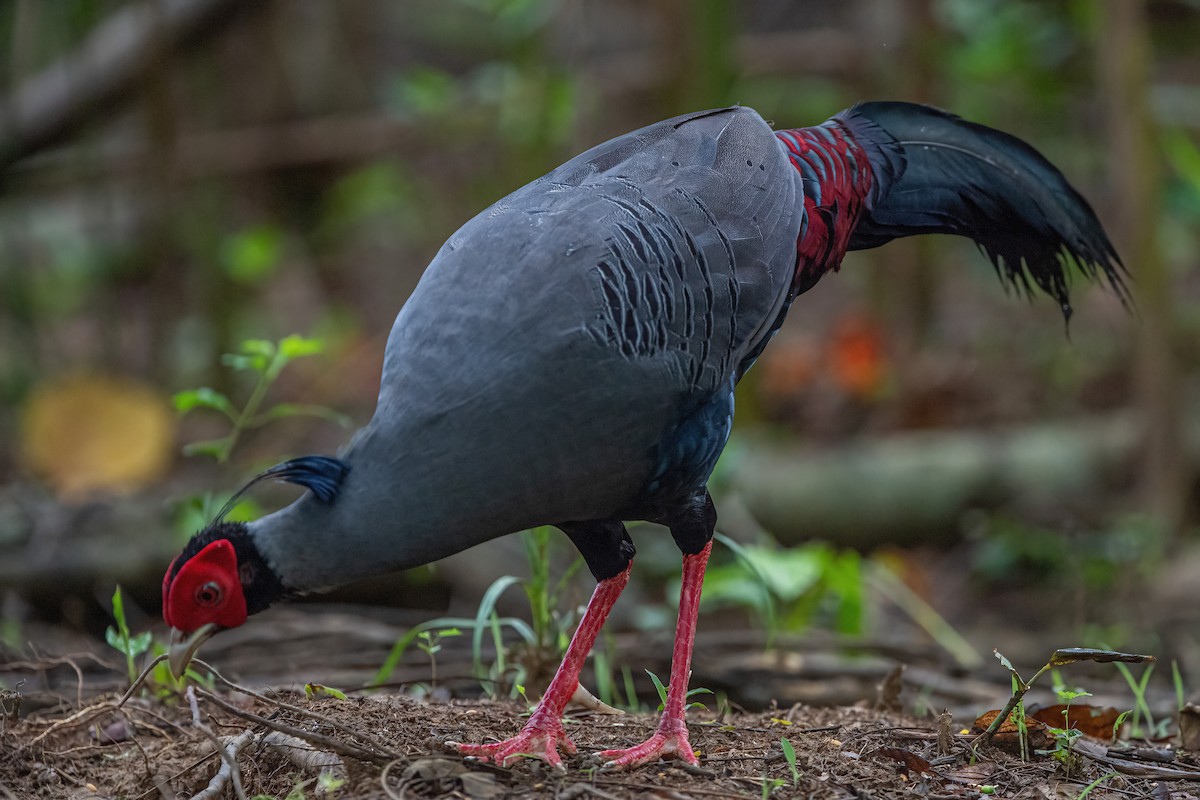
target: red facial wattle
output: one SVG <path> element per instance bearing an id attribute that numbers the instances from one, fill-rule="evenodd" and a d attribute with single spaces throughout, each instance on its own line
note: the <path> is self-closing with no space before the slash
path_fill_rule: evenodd
<path id="1" fill-rule="evenodd" d="M 247 617 L 247 605 L 239 577 L 238 563 L 234 547 L 227 539 L 217 539 L 185 562 L 172 579 L 170 575 L 174 565 L 168 569 L 163 585 L 163 618 L 171 627 L 188 634 L 209 622 L 225 629 L 243 624 Z"/>

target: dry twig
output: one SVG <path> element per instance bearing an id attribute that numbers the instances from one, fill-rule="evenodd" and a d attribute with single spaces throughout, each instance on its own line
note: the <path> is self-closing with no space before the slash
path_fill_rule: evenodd
<path id="1" fill-rule="evenodd" d="M 247 800 L 240 779 L 240 771 L 237 766 L 237 756 L 246 745 L 257 741 L 257 736 L 252 730 L 246 730 L 222 746 L 220 742 L 216 743 L 223 763 L 205 789 L 193 796 L 190 800 L 217 800 L 223 796 L 226 786 L 231 785 L 237 800 Z"/>

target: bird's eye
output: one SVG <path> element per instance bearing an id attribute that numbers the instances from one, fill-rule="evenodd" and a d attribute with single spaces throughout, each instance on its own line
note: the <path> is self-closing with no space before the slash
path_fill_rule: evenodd
<path id="1" fill-rule="evenodd" d="M 198 604 L 206 606 L 213 606 L 220 602 L 222 595 L 221 587 L 215 582 L 210 581 L 204 584 L 197 589 L 195 595 L 195 599 Z"/>

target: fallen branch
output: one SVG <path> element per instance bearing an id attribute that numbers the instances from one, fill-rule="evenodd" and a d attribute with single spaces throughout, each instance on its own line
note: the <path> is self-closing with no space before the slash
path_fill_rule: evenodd
<path id="1" fill-rule="evenodd" d="M 240 800 L 247 800 L 240 779 L 240 771 L 237 767 L 236 759 L 241 750 L 247 745 L 257 741 L 257 736 L 252 730 L 246 730 L 225 744 L 219 751 L 223 764 L 204 790 L 192 796 L 191 800 L 219 800 L 224 794 L 225 788 L 231 784 L 235 795 Z"/>
<path id="2" fill-rule="evenodd" d="M 287 735 L 277 731 L 274 731 L 261 738 L 262 745 L 279 753 L 295 766 L 303 771 L 313 772 L 332 771 L 339 774 L 344 770 L 344 762 L 332 753 L 316 749 L 305 740 Z"/>
<path id="3" fill-rule="evenodd" d="M 1112 755 L 1110 749 L 1099 742 L 1081 738 L 1072 745 L 1073 751 L 1112 768 L 1112 769 L 1125 775 L 1168 781 L 1181 780 L 1200 780 L 1200 771 L 1195 768 L 1185 768 L 1167 767 L 1128 760 Z"/>
<path id="4" fill-rule="evenodd" d="M 137 84 L 138 79 L 161 63 L 167 53 L 229 24 L 237 16 L 236 11 L 255 4 L 241 0 L 162 0 L 158 2 L 125 4 L 92 30 L 75 52 L 21 83 L 0 110 L 0 169 L 59 140 L 95 114 L 108 111 L 129 99 L 138 96 L 129 89 Z"/>
<path id="5" fill-rule="evenodd" d="M 209 664 L 199 659 L 193 659 L 193 663 L 203 667 L 220 683 L 231 690 L 244 694 L 277 707 L 314 720 L 350 735 L 372 747 L 378 752 L 391 758 L 399 757 L 388 746 L 371 736 L 348 726 L 328 716 L 266 696 L 228 680 Z"/>
<path id="6" fill-rule="evenodd" d="M 347 742 L 313 732 L 307 731 L 243 710 L 213 694 L 204 690 L 197 690 L 197 693 L 227 712 L 243 719 L 323 747 L 338 754 L 368 763 L 385 764 L 401 756 L 391 751 L 379 752 L 369 751 Z"/>

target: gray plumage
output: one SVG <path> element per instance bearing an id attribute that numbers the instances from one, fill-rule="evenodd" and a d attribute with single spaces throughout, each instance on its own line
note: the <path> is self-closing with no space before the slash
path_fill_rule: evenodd
<path id="1" fill-rule="evenodd" d="M 324 506 L 309 496 L 248 526 L 253 540 L 287 588 L 301 591 L 422 564 L 495 537 L 535 525 L 581 520 L 651 516 L 656 505 L 702 486 L 729 432 L 734 378 L 775 325 L 790 294 L 801 215 L 795 170 L 771 128 L 752 109 L 733 108 L 670 119 L 599 145 L 496 203 L 466 224 L 444 245 L 399 313 L 389 337 L 376 413 L 342 456 L 351 469 L 336 503 Z M 711 453 L 695 459 L 686 430 L 689 418 L 718 421 L 713 434 L 695 437 Z"/>

